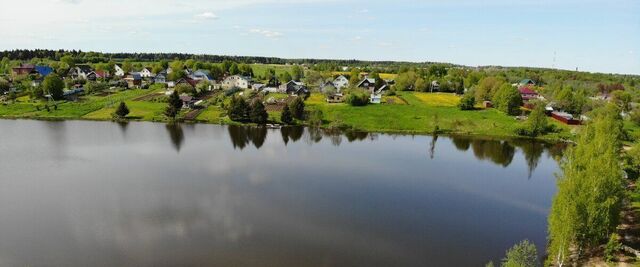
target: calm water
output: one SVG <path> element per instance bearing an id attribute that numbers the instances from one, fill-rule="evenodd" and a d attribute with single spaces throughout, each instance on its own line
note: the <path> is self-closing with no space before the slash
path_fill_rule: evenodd
<path id="1" fill-rule="evenodd" d="M 562 147 L 529 141 L 497 141 L 463 138 L 369 134 L 334 135 L 300 129 L 269 130 L 208 125 L 185 125 L 172 127 L 161 124 L 141 123 L 12 121 L 0 121 L 0 266 L 481 266 L 490 260 L 498 260 L 507 248 L 526 237 L 544 249 L 546 232 L 546 217 L 555 189 L 554 174 L 559 168 L 552 156 L 561 153 Z"/>

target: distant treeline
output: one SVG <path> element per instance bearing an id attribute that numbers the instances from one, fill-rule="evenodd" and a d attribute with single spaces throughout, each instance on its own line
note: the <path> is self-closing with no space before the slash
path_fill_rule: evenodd
<path id="1" fill-rule="evenodd" d="M 273 57 L 247 56 L 236 56 L 180 53 L 113 53 L 87 52 L 79 50 L 59 50 L 37 49 L 31 50 L 23 49 L 0 51 L 0 59 L 5 57 L 11 60 L 19 60 L 28 61 L 35 58 L 57 60 L 66 55 L 70 55 L 74 57 L 78 63 L 100 63 L 107 62 L 111 60 L 120 61 L 127 59 L 132 61 L 151 62 L 165 60 L 186 60 L 191 59 L 206 62 L 221 62 L 227 60 L 239 63 L 254 64 L 252 63 L 267 64 L 307 64 L 314 65 L 318 64 L 325 65 L 330 68 L 341 66 L 362 66 L 391 67 L 411 65 L 416 67 L 434 64 L 434 62 L 424 62 L 420 63 L 408 62 L 384 61 L 366 61 L 351 59 L 352 60 L 329 59 L 288 59 Z M 455 66 L 452 63 L 447 65 Z"/>

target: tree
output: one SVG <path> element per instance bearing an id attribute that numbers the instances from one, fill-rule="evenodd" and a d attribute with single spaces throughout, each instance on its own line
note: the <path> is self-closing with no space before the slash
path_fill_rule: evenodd
<path id="1" fill-rule="evenodd" d="M 320 127 L 323 123 L 323 112 L 320 110 L 313 110 L 310 114 L 308 122 L 309 122 L 309 126 L 314 127 Z"/>
<path id="2" fill-rule="evenodd" d="M 192 86 L 190 84 L 184 83 L 180 83 L 176 85 L 175 86 L 174 91 L 178 93 L 179 94 L 185 94 L 192 95 L 192 96 L 196 94 L 196 89 Z"/>
<path id="3" fill-rule="evenodd" d="M 491 100 L 493 96 L 504 83 L 504 81 L 493 76 L 491 77 L 487 77 L 480 80 L 475 90 L 475 96 L 476 100 L 480 101 Z"/>
<path id="4" fill-rule="evenodd" d="M 298 65 L 294 65 L 291 70 L 292 75 L 292 79 L 296 81 L 300 81 L 303 77 L 304 79 L 304 70 Z"/>
<path id="5" fill-rule="evenodd" d="M 525 240 L 515 245 L 506 252 L 506 256 L 502 261 L 502 267 L 536 267 L 540 265 L 538 261 L 538 255 L 537 251 L 536 246 L 527 240 Z"/>
<path id="6" fill-rule="evenodd" d="M 133 69 L 133 65 L 131 61 L 132 60 L 126 60 L 124 61 L 121 67 L 125 73 L 127 72 L 131 72 Z"/>
<path id="7" fill-rule="evenodd" d="M 349 83 L 351 86 L 355 86 L 356 84 L 360 82 L 360 69 L 356 68 L 352 68 L 350 71 Z"/>
<path id="8" fill-rule="evenodd" d="M 120 102 L 119 106 L 118 107 L 114 113 L 114 117 L 118 119 L 121 119 L 126 117 L 130 112 L 130 111 L 125 102 Z"/>
<path id="9" fill-rule="evenodd" d="M 553 200 L 549 218 L 549 237 L 548 254 L 549 264 L 561 265 L 570 258 L 570 251 L 582 251 L 603 244 L 614 231 L 617 226 L 624 196 L 624 179 L 621 164 L 620 154 L 623 132 L 622 120 L 617 107 L 609 105 L 592 112 L 593 118 L 581 131 L 577 137 L 575 146 L 569 148 L 565 154 L 565 159 L 561 165 L 562 175 L 558 181 L 558 190 Z"/>
<path id="10" fill-rule="evenodd" d="M 424 79 L 425 78 L 420 77 L 418 78 L 417 78 L 414 84 L 414 90 L 423 92 L 427 91 L 429 83 Z"/>
<path id="11" fill-rule="evenodd" d="M 237 63 L 232 63 L 232 64 L 229 68 L 229 74 L 233 75 L 237 75 L 240 74 L 240 70 Z"/>
<path id="12" fill-rule="evenodd" d="M 623 112 L 629 112 L 631 108 L 631 102 L 633 102 L 633 96 L 628 91 L 616 90 L 611 93 L 612 97 L 612 100 L 620 107 Z"/>
<path id="13" fill-rule="evenodd" d="M 395 87 L 396 89 L 401 91 L 408 90 L 415 90 L 414 86 L 418 78 L 415 72 L 413 71 L 407 71 L 409 72 L 400 73 L 395 80 Z"/>
<path id="14" fill-rule="evenodd" d="M 303 98 L 298 96 L 289 103 L 289 107 L 292 113 L 293 117 L 297 119 L 302 120 L 304 119 L 304 114 L 305 104 Z"/>
<path id="15" fill-rule="evenodd" d="M 493 103 L 496 109 L 500 110 L 510 115 L 517 115 L 519 108 L 523 103 L 523 101 L 519 91 L 512 86 L 508 84 L 503 84 L 500 88 L 495 94 L 493 98 Z"/>
<path id="16" fill-rule="evenodd" d="M 281 114 L 281 118 L 280 119 L 282 123 L 286 124 L 290 124 L 293 122 L 293 118 L 289 107 L 288 105 L 285 105 Z"/>
<path id="17" fill-rule="evenodd" d="M 460 101 L 459 106 L 460 109 L 463 110 L 473 110 L 475 105 L 475 98 L 473 94 L 469 94 L 470 93 L 463 95 L 463 96 Z"/>
<path id="18" fill-rule="evenodd" d="M 267 122 L 268 118 L 268 114 L 265 108 L 265 107 L 260 99 L 255 99 L 251 105 L 250 120 L 255 123 L 259 124 L 263 124 Z"/>
<path id="19" fill-rule="evenodd" d="M 229 118 L 234 121 L 246 121 L 249 117 L 249 107 L 243 97 L 234 95 L 231 100 L 229 104 L 228 110 Z"/>
<path id="20" fill-rule="evenodd" d="M 46 77 L 45 78 L 42 84 L 43 90 L 47 93 L 51 95 L 51 96 L 54 100 L 58 100 L 62 99 L 63 95 L 64 82 L 62 80 L 57 74 L 51 74 Z"/>
<path id="21" fill-rule="evenodd" d="M 179 96 L 177 91 L 173 90 L 175 91 L 170 95 L 168 102 L 168 105 L 164 113 L 166 116 L 174 120 L 175 120 L 183 104 L 182 101 Z"/>
<path id="22" fill-rule="evenodd" d="M 526 123 L 527 131 L 527 135 L 534 137 L 546 133 L 548 129 L 548 123 L 545 111 L 544 105 L 541 103 L 536 103 L 534 109 L 530 114 L 528 118 Z"/>
<path id="23" fill-rule="evenodd" d="M 286 83 L 287 82 L 291 81 L 292 80 L 292 76 L 291 75 L 289 72 L 284 72 L 280 74 L 279 80 Z"/>

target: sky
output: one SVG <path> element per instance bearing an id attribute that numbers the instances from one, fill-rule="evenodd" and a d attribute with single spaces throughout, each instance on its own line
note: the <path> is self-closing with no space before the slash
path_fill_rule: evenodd
<path id="1" fill-rule="evenodd" d="M 367 0 L 62 0 L 0 0 L 0 50 L 43 48 L 107 52 L 171 52 L 205 54 L 295 58 L 379 60 L 423 62 L 443 62 L 473 66 L 490 65 L 544 67 L 607 73 L 640 74 L 640 0 Z"/>

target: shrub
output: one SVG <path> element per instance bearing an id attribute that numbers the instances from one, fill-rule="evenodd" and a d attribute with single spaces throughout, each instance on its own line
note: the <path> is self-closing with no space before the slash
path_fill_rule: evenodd
<path id="1" fill-rule="evenodd" d="M 640 108 L 636 108 L 631 114 L 630 112 L 630 117 L 631 121 L 635 123 L 636 125 L 640 126 Z"/>
<path id="2" fill-rule="evenodd" d="M 475 98 L 473 94 L 465 94 L 460 101 L 459 106 L 460 109 L 463 110 L 473 110 L 475 105 Z"/>
<path id="3" fill-rule="evenodd" d="M 188 84 L 181 83 L 181 84 L 176 85 L 174 89 L 176 91 L 180 94 L 184 94 L 195 95 L 196 91 L 194 87 Z"/>
<path id="4" fill-rule="evenodd" d="M 622 249 L 622 245 L 619 240 L 619 235 L 615 233 L 612 233 L 610 237 L 607 243 L 606 243 L 604 252 L 605 260 L 608 262 L 615 260 L 615 254 Z"/>
<path id="5" fill-rule="evenodd" d="M 345 101 L 352 106 L 364 106 L 368 104 L 369 102 L 369 96 L 367 92 L 363 90 L 354 90 L 347 95 Z"/>
<path id="6" fill-rule="evenodd" d="M 506 253 L 506 257 L 502 261 L 502 267 L 535 267 L 539 266 L 537 250 L 534 244 L 533 244 L 527 240 L 525 240 L 510 248 Z"/>

